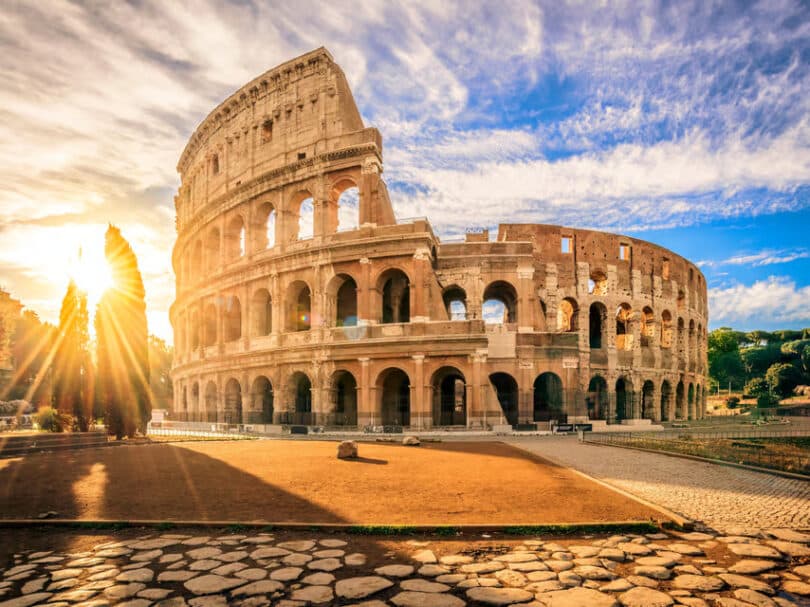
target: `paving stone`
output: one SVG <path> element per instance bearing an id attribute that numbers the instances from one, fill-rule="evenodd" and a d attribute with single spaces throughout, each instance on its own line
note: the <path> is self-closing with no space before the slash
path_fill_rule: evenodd
<path id="1" fill-rule="evenodd" d="M 172 553 L 168 554 L 165 554 L 157 561 L 162 564 L 167 563 L 172 563 L 183 559 L 183 555 L 179 553 Z"/>
<path id="2" fill-rule="evenodd" d="M 221 561 L 210 559 L 203 559 L 194 561 L 187 567 L 191 570 L 196 571 L 208 571 L 222 565 Z"/>
<path id="3" fill-rule="evenodd" d="M 774 547 L 782 553 L 794 558 L 801 557 L 810 556 L 810 547 L 800 543 L 777 540 L 771 540 L 767 542 L 767 544 Z"/>
<path id="4" fill-rule="evenodd" d="M 78 578 L 66 578 L 52 583 L 48 586 L 47 591 L 52 592 L 62 590 L 70 588 L 75 587 L 79 582 Z"/>
<path id="5" fill-rule="evenodd" d="M 293 541 L 280 542 L 276 545 L 277 547 L 288 550 L 294 552 L 305 552 L 311 550 L 316 545 L 315 541 L 311 540 L 297 540 Z"/>
<path id="6" fill-rule="evenodd" d="M 173 597 L 168 599 L 163 600 L 155 604 L 155 607 L 187 607 L 187 603 L 183 597 Z"/>
<path id="7" fill-rule="evenodd" d="M 508 565 L 509 569 L 516 571 L 527 573 L 527 572 L 540 571 L 548 571 L 549 569 L 547 565 L 541 561 L 528 561 L 530 562 L 514 563 L 509 563 Z"/>
<path id="8" fill-rule="evenodd" d="M 776 549 L 772 547 L 758 544 L 744 543 L 732 543 L 727 546 L 735 555 L 746 557 L 759 558 L 781 559 L 782 557 L 781 553 Z"/>
<path id="9" fill-rule="evenodd" d="M 679 565 L 674 568 L 674 571 L 680 574 L 684 574 L 703 575 L 702 571 L 696 567 L 692 565 Z M 711 569 L 707 567 L 706 570 L 711 573 Z"/>
<path id="10" fill-rule="evenodd" d="M 436 577 L 450 572 L 450 570 L 443 566 L 435 564 L 424 564 L 417 570 L 417 574 L 426 577 Z"/>
<path id="11" fill-rule="evenodd" d="M 333 589 L 329 586 L 321 586 L 313 585 L 292 591 L 291 599 L 303 601 L 306 603 L 318 604 L 329 603 L 333 600 L 334 596 Z"/>
<path id="12" fill-rule="evenodd" d="M 366 564 L 367 558 L 365 554 L 359 553 L 355 553 L 345 556 L 344 561 L 346 566 L 362 566 Z"/>
<path id="13" fill-rule="evenodd" d="M 283 548 L 275 547 L 261 547 L 251 552 L 249 556 L 254 560 L 283 557 L 291 554 L 291 551 Z"/>
<path id="14" fill-rule="evenodd" d="M 524 587 L 528 582 L 526 576 L 519 572 L 509 569 L 506 569 L 495 572 L 494 577 L 505 586 L 512 587 Z"/>
<path id="15" fill-rule="evenodd" d="M 465 574 L 458 574 L 444 574 L 435 578 L 434 577 L 434 581 L 441 583 L 448 584 L 455 584 L 467 578 Z"/>
<path id="16" fill-rule="evenodd" d="M 83 570 L 78 568 L 67 568 L 65 569 L 60 569 L 53 572 L 51 576 L 51 581 L 58 581 L 64 579 L 76 577 L 82 574 Z"/>
<path id="17" fill-rule="evenodd" d="M 103 549 L 96 552 L 96 557 L 107 558 L 115 558 L 128 555 L 134 551 L 132 549 L 121 546 L 122 547 L 116 547 Z"/>
<path id="18" fill-rule="evenodd" d="M 602 549 L 599 547 L 587 545 L 573 545 L 568 548 L 576 557 L 581 558 L 586 558 L 598 556 Z"/>
<path id="19" fill-rule="evenodd" d="M 53 596 L 52 593 L 41 592 L 39 593 L 34 593 L 5 601 L 1 603 L 2 607 L 27 607 L 46 600 Z"/>
<path id="20" fill-rule="evenodd" d="M 676 577 L 673 581 L 673 587 L 693 591 L 711 592 L 720 590 L 725 586 L 725 582 L 720 578 L 712 576 L 700 576 L 685 574 Z"/>
<path id="21" fill-rule="evenodd" d="M 121 572 L 115 579 L 120 582 L 150 582 L 154 577 L 154 573 L 151 569 L 145 568 L 141 568 Z"/>
<path id="22" fill-rule="evenodd" d="M 202 545 L 207 543 L 211 538 L 206 536 L 197 536 L 186 539 L 179 542 L 183 545 L 192 546 Z"/>
<path id="23" fill-rule="evenodd" d="M 284 588 L 284 584 L 278 581 L 270 580 L 262 580 L 246 584 L 231 591 L 232 596 L 247 596 L 263 594 L 270 594 L 281 590 Z M 244 580 L 240 580 L 240 582 L 244 582 Z"/>
<path id="24" fill-rule="evenodd" d="M 159 557 L 163 554 L 163 551 L 159 549 L 149 550 L 136 552 L 134 555 L 130 556 L 130 560 L 134 562 L 149 561 L 153 560 Z M 98 552 L 97 555 L 102 556 Z"/>
<path id="25" fill-rule="evenodd" d="M 659 586 L 659 582 L 656 580 L 645 576 L 635 575 L 628 575 L 626 579 L 631 583 L 636 586 L 640 586 L 650 588 L 656 588 Z"/>
<path id="26" fill-rule="evenodd" d="M 265 544 L 274 541 L 274 536 L 264 534 L 260 534 L 260 535 L 249 537 L 242 540 L 242 543 L 251 544 Z M 322 540 L 325 541 L 336 541 L 334 540 Z"/>
<path id="27" fill-rule="evenodd" d="M 599 551 L 598 556 L 600 558 L 607 559 L 619 562 L 625 561 L 626 557 L 625 552 L 617 548 L 603 548 Z"/>
<path id="28" fill-rule="evenodd" d="M 437 563 L 437 559 L 433 551 L 425 549 L 427 550 L 422 550 L 415 553 L 411 556 L 411 559 L 420 563 L 426 564 L 430 564 Z"/>
<path id="29" fill-rule="evenodd" d="M 551 559 L 549 560 L 545 560 L 544 563 L 547 567 L 553 571 L 560 572 L 569 570 L 574 568 L 573 562 L 561 560 Z"/>
<path id="30" fill-rule="evenodd" d="M 719 597 L 715 599 L 714 605 L 717 607 L 750 607 L 750 604 L 733 598 L 727 597 Z"/>
<path id="31" fill-rule="evenodd" d="M 650 566 L 665 567 L 669 568 L 673 567 L 677 564 L 679 559 L 675 559 L 661 556 L 647 556 L 635 559 L 635 563 L 640 566 Z"/>
<path id="32" fill-rule="evenodd" d="M 218 575 L 226 576 L 230 575 L 247 568 L 247 565 L 237 562 L 232 563 L 228 563 L 219 567 L 212 569 L 211 573 Z"/>
<path id="33" fill-rule="evenodd" d="M 739 588 L 733 591 L 734 597 L 740 600 L 758 607 L 775 607 L 776 603 L 769 597 L 757 591 L 746 588 Z"/>
<path id="34" fill-rule="evenodd" d="M 771 586 L 761 581 L 751 577 L 735 574 L 718 574 L 718 577 L 728 584 L 731 588 L 746 588 L 771 595 L 775 593 Z"/>
<path id="35" fill-rule="evenodd" d="M 795 594 L 802 596 L 810 596 L 810 583 L 800 581 L 786 580 L 782 585 L 782 590 L 790 593 Z"/>
<path id="36" fill-rule="evenodd" d="M 704 600 L 700 598 L 696 597 L 678 597 L 678 602 L 689 607 L 708 607 L 708 603 Z"/>
<path id="37" fill-rule="evenodd" d="M 406 580 L 400 582 L 400 587 L 404 590 L 419 592 L 435 593 L 438 592 L 446 592 L 450 590 L 450 586 L 442 583 L 430 582 L 426 580 L 416 579 Z"/>
<path id="38" fill-rule="evenodd" d="M 335 585 L 335 593 L 340 597 L 350 599 L 358 599 L 367 597 L 394 585 L 391 581 L 379 576 L 362 576 L 339 580 Z M 424 583 L 430 584 L 429 581 Z"/>
<path id="39" fill-rule="evenodd" d="M 529 581 L 536 582 L 553 580 L 557 580 L 557 575 L 555 572 L 547 571 L 538 571 L 534 572 L 528 572 L 526 575 Z"/>
<path id="40" fill-rule="evenodd" d="M 680 554 L 691 556 L 700 556 L 704 555 L 704 551 L 694 545 L 681 543 L 673 543 L 666 546 L 667 550 L 672 552 L 676 552 Z"/>
<path id="41" fill-rule="evenodd" d="M 615 592 L 623 592 L 628 590 L 634 587 L 628 580 L 623 578 L 620 578 L 608 583 L 601 586 L 600 590 L 604 591 Z"/>
<path id="42" fill-rule="evenodd" d="M 198 597 L 189 599 L 189 603 L 190 607 L 227 607 L 227 598 L 223 595 L 209 595 L 211 596 Z"/>
<path id="43" fill-rule="evenodd" d="M 302 566 L 315 559 L 312 555 L 299 553 L 293 553 L 283 558 L 282 561 L 284 564 L 292 566 Z"/>
<path id="44" fill-rule="evenodd" d="M 318 544 L 330 548 L 339 548 L 347 545 L 347 542 L 343 540 L 327 538 L 328 539 L 322 539 L 318 540 Z"/>
<path id="45" fill-rule="evenodd" d="M 506 563 L 520 563 L 532 561 L 537 561 L 538 557 L 534 554 L 529 552 L 516 552 L 512 553 L 496 556 L 493 560 Z"/>
<path id="46" fill-rule="evenodd" d="M 287 567 L 283 568 L 277 569 L 270 573 L 270 578 L 274 580 L 286 582 L 297 579 L 302 574 L 304 570 L 298 567 Z"/>
<path id="47" fill-rule="evenodd" d="M 103 595 L 109 599 L 114 600 L 121 600 L 133 596 L 147 587 L 142 583 L 130 583 L 128 584 L 121 584 L 109 587 L 103 591 Z"/>
<path id="48" fill-rule="evenodd" d="M 156 600 L 164 599 L 174 591 L 170 589 L 150 588 L 145 589 L 136 594 L 138 597 Z"/>
<path id="49" fill-rule="evenodd" d="M 638 566 L 633 569 L 634 575 L 643 576 L 659 580 L 668 580 L 672 575 L 672 571 L 666 567 L 660 566 Z"/>
<path id="50" fill-rule="evenodd" d="M 338 569 L 342 567 L 342 563 L 338 559 L 332 558 L 326 559 L 321 559 L 309 562 L 307 565 L 308 569 L 331 572 Z"/>
<path id="51" fill-rule="evenodd" d="M 793 570 L 794 573 L 806 578 L 810 578 L 810 565 L 802 565 L 804 566 L 795 567 Z"/>
<path id="52" fill-rule="evenodd" d="M 810 534 L 801 532 L 787 528 L 780 529 L 780 528 L 766 529 L 766 533 L 775 538 L 786 541 L 810 544 Z"/>
<path id="53" fill-rule="evenodd" d="M 213 557 L 217 557 L 222 554 L 222 550 L 218 548 L 212 547 L 204 547 L 187 551 L 186 555 L 189 559 L 196 560 L 200 560 L 209 559 Z"/>
<path id="54" fill-rule="evenodd" d="M 674 599 L 667 594 L 656 590 L 644 587 L 635 587 L 619 595 L 619 602 L 626 607 L 668 607 L 674 604 Z"/>
<path id="55" fill-rule="evenodd" d="M 439 561 L 441 564 L 454 566 L 459 565 L 465 564 L 473 562 L 473 558 L 469 556 L 456 554 L 454 555 L 448 555 L 440 557 Z"/>
<path id="56" fill-rule="evenodd" d="M 137 550 L 149 550 L 160 549 L 176 545 L 181 542 L 175 539 L 159 538 L 151 539 L 128 543 L 127 547 Z"/>
<path id="57" fill-rule="evenodd" d="M 579 586 L 582 582 L 582 578 L 578 575 L 570 571 L 564 571 L 558 573 L 558 580 L 564 585 L 568 587 L 574 587 Z"/>
<path id="58" fill-rule="evenodd" d="M 450 594 L 432 593 L 423 593 L 417 592 L 405 591 L 396 595 L 389 600 L 398 607 L 464 607 L 465 603 L 464 601 Z"/>
<path id="59" fill-rule="evenodd" d="M 547 581 L 540 581 L 527 584 L 523 589 L 529 592 L 536 593 L 544 593 L 566 589 L 558 580 L 549 580 Z"/>
<path id="60" fill-rule="evenodd" d="M 268 574 L 267 570 L 259 568 L 247 568 L 235 572 L 234 575 L 239 578 L 247 580 L 257 581 L 265 578 Z"/>
<path id="61" fill-rule="evenodd" d="M 24 584 L 21 589 L 21 594 L 26 595 L 34 593 L 39 592 L 44 588 L 48 580 L 48 577 L 42 577 L 37 579 L 29 581 Z"/>
<path id="62" fill-rule="evenodd" d="M 159 582 L 184 582 L 198 575 L 198 572 L 179 570 L 172 570 L 170 571 L 165 571 L 159 574 L 157 580 Z"/>
<path id="63" fill-rule="evenodd" d="M 233 551 L 218 555 L 215 559 L 226 562 L 231 563 L 242 560 L 248 556 L 248 553 L 240 550 L 241 551 Z"/>
<path id="64" fill-rule="evenodd" d="M 543 604 L 547 607 L 617 607 L 618 603 L 614 597 L 596 590 L 583 588 L 574 588 L 566 590 L 551 592 L 540 595 Z"/>
<path id="65" fill-rule="evenodd" d="M 637 556 L 644 556 L 652 554 L 653 550 L 648 547 L 640 544 L 629 542 L 624 542 L 617 544 L 617 548 L 623 551 L 628 554 L 631 554 Z"/>
<path id="66" fill-rule="evenodd" d="M 391 564 L 376 568 L 374 572 L 380 575 L 392 577 L 409 577 L 414 571 L 414 567 L 410 565 L 398 564 Z"/>
<path id="67" fill-rule="evenodd" d="M 238 578 L 228 578 L 211 574 L 208 574 L 193 578 L 185 582 L 184 585 L 188 590 L 195 594 L 213 594 L 222 592 L 236 587 L 245 584 L 246 580 Z"/>
<path id="68" fill-rule="evenodd" d="M 618 576 L 612 572 L 602 567 L 586 566 L 581 566 L 573 569 L 573 572 L 584 579 L 596 581 L 609 581 L 614 579 Z"/>

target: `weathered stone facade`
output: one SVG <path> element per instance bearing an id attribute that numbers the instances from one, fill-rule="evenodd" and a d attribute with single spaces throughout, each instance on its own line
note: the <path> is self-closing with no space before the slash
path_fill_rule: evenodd
<path id="1" fill-rule="evenodd" d="M 594 419 L 610 422 L 701 417 L 705 409 L 707 300 L 705 278 L 694 264 L 656 245 L 620 235 L 548 225 L 502 224 L 493 240 L 487 232 L 468 234 L 464 243 L 441 243 L 426 219 L 397 222 L 382 178 L 382 139 L 377 129 L 364 127 L 343 73 L 325 49 L 319 49 L 274 68 L 241 88 L 213 111 L 193 134 L 177 165 L 182 181 L 176 200 L 178 237 L 173 254 L 178 294 L 170 312 L 175 334 L 174 419 L 236 423 L 485 428 L 494 424 Z M 356 210 L 342 195 L 352 187 L 360 194 Z M 483 316 L 490 305 L 504 316 L 499 323 Z"/>

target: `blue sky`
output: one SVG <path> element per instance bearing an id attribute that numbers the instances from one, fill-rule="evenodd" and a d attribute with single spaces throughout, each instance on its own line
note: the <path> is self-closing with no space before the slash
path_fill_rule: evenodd
<path id="1" fill-rule="evenodd" d="M 810 4 L 798 2 L 508 2 L 365 2 L 297 3 L 201 0 L 173 4 L 146 0 L 126 3 L 11 2 L 0 5 L 0 121 L 0 283 L 47 319 L 55 319 L 67 279 L 65 270 L 79 245 L 96 251 L 108 220 L 119 225 L 138 253 L 146 281 L 151 329 L 170 338 L 166 312 L 174 296 L 170 262 L 177 159 L 193 129 L 218 102 L 250 79 L 281 62 L 323 44 L 346 72 L 365 122 L 380 129 L 384 138 L 385 176 L 398 217 L 428 216 L 441 236 L 453 238 L 469 227 L 493 227 L 500 221 L 555 223 L 621 232 L 659 243 L 701 264 L 710 289 L 711 327 L 766 328 L 810 327 Z"/>

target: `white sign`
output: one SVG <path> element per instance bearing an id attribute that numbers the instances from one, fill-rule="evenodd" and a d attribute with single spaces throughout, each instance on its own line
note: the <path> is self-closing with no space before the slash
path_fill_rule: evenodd
<path id="1" fill-rule="evenodd" d="M 562 365 L 563 368 L 578 368 L 579 364 L 579 358 L 563 358 Z"/>

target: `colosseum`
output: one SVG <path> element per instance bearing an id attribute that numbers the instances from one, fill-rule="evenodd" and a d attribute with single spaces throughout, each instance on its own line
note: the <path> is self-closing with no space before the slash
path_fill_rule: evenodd
<path id="1" fill-rule="evenodd" d="M 701 418 L 704 414 L 707 364 L 707 294 L 704 276 L 693 263 L 657 245 L 621 235 L 553 225 L 499 224 L 497 231 L 471 230 L 462 241 L 442 242 L 426 218 L 397 219 L 383 179 L 382 136 L 375 128 L 365 127 L 344 75 L 327 50 L 320 48 L 268 71 L 236 91 L 209 114 L 192 135 L 177 164 L 182 183 L 175 199 L 178 237 L 173 252 L 177 296 L 170 312 L 175 344 L 173 420 L 240 425 L 257 432 L 301 431 L 302 426 L 373 431 L 448 429 L 546 429 L 553 424 L 590 423 L 595 431 L 613 424 L 641 426 L 668 420 Z"/>

